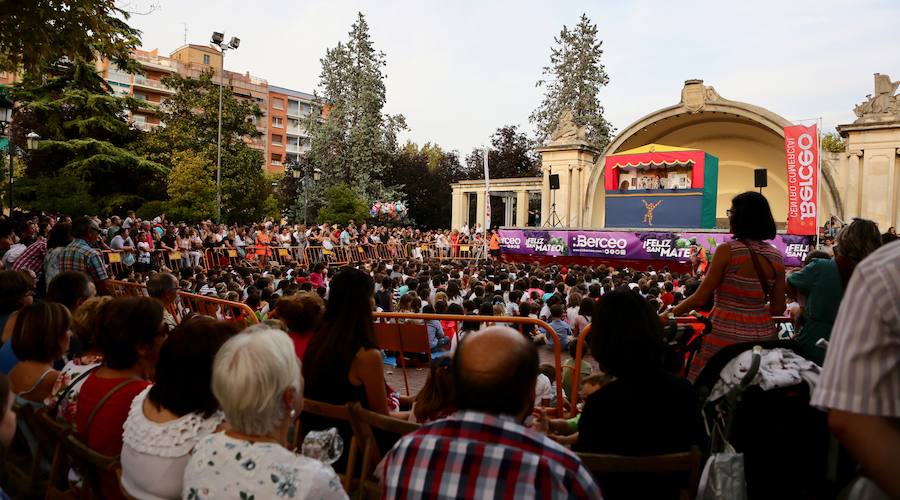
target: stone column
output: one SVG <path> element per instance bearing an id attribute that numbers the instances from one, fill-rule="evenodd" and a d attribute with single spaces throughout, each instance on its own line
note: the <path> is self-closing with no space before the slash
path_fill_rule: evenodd
<path id="1" fill-rule="evenodd" d="M 454 186 L 452 190 L 451 205 L 451 216 L 450 229 L 459 229 L 462 225 L 464 212 L 466 208 L 464 205 L 464 198 L 460 188 Z"/>
<path id="2" fill-rule="evenodd" d="M 551 209 L 551 191 L 549 187 L 549 176 L 552 171 L 552 167 L 547 167 L 543 168 L 542 198 L 541 196 L 541 211 L 540 224 L 544 225 L 549 218 L 549 216 Z"/>
<path id="3" fill-rule="evenodd" d="M 852 151 L 848 154 L 849 158 L 847 177 L 846 191 L 844 195 L 845 207 L 845 219 L 849 220 L 851 217 L 860 215 L 862 190 L 861 187 L 861 178 L 862 174 L 860 158 L 864 155 L 862 151 Z"/>
<path id="4" fill-rule="evenodd" d="M 575 227 L 584 227 L 583 217 L 585 193 L 584 180 L 584 170 L 583 166 L 579 164 L 577 171 L 577 190 L 575 190 L 576 196 L 575 211 Z"/>
<path id="5" fill-rule="evenodd" d="M 528 211 L 529 195 L 527 189 L 522 188 L 517 191 L 517 199 L 516 222 L 516 227 L 523 227 L 527 226 L 528 220 Z"/>

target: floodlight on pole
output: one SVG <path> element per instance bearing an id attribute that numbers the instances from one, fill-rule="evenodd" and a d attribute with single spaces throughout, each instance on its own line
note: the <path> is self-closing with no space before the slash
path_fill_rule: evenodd
<path id="1" fill-rule="evenodd" d="M 218 123 L 217 146 L 216 183 L 216 198 L 217 222 L 221 223 L 222 216 L 221 215 L 222 206 L 221 199 L 221 153 L 222 131 L 223 98 L 224 76 L 224 56 L 226 51 L 230 49 L 237 49 L 240 44 L 240 39 L 236 37 L 232 37 L 228 44 L 224 44 L 225 34 L 220 32 L 213 32 L 210 42 L 220 48 L 220 69 Z"/>

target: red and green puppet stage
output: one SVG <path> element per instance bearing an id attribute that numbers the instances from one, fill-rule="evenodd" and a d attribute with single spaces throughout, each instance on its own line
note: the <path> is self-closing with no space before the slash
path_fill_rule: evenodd
<path id="1" fill-rule="evenodd" d="M 718 158 L 700 150 L 655 144 L 648 145 L 607 156 L 605 164 L 605 228 L 714 228 L 716 224 L 716 209 L 718 174 Z"/>

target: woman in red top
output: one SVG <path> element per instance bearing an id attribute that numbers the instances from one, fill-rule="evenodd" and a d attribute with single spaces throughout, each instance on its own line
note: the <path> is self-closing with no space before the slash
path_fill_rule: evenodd
<path id="1" fill-rule="evenodd" d="M 80 390 L 75 419 L 75 429 L 79 438 L 92 449 L 105 456 L 119 456 L 123 443 L 123 428 L 132 400 L 148 386 L 153 375 L 160 348 L 168 332 L 163 320 L 163 309 L 160 303 L 147 297 L 127 297 L 116 299 L 102 306 L 99 314 L 97 343 L 104 359 L 103 364 L 86 378 Z M 104 498 L 122 498 L 115 473 L 108 473 L 102 479 L 102 493 Z"/>
<path id="2" fill-rule="evenodd" d="M 293 342 L 297 358 L 302 360 L 310 340 L 318 327 L 325 310 L 325 303 L 317 293 L 309 292 L 299 292 L 299 293 L 280 299 L 277 303 L 276 307 L 271 316 L 284 322 L 288 329 L 288 334 Z"/>

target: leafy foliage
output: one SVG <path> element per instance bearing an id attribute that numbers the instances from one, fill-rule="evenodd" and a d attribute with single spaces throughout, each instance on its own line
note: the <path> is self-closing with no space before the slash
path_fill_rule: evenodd
<path id="1" fill-rule="evenodd" d="M 360 221 L 366 220 L 368 216 L 368 209 L 366 201 L 353 188 L 346 184 L 339 184 L 328 188 L 325 192 L 325 196 L 326 204 L 319 211 L 319 220 L 343 225 L 348 223 L 349 220 Z"/>
<path id="2" fill-rule="evenodd" d="M 525 133 L 519 132 L 516 126 L 508 125 L 497 129 L 491 139 L 491 147 L 488 153 L 488 162 L 491 178 L 504 178 L 527 177 L 540 175 L 540 159 L 534 148 L 534 144 Z M 465 179 L 484 179 L 483 160 L 483 149 L 475 148 L 466 158 L 467 169 Z"/>
<path id="3" fill-rule="evenodd" d="M 846 148 L 846 142 L 837 133 L 832 131 L 827 133 L 822 136 L 821 146 L 824 151 L 835 153 L 845 152 Z"/>
<path id="4" fill-rule="evenodd" d="M 439 146 L 427 143 L 420 148 L 414 143 L 408 142 L 394 157 L 390 170 L 385 174 L 391 181 L 400 185 L 399 189 L 406 202 L 410 219 L 418 226 L 429 228 L 447 227 L 451 217 L 451 183 L 462 178 L 464 170 L 456 153 L 443 151 Z"/>
<path id="5" fill-rule="evenodd" d="M 169 200 L 165 210 L 170 220 L 191 221 L 210 219 L 214 218 L 216 214 L 216 198 L 214 165 L 202 155 L 194 152 L 183 151 L 173 154 L 174 165 L 169 174 L 167 189 Z"/>
<path id="6" fill-rule="evenodd" d="M 575 123 L 586 128 L 588 142 L 601 151 L 608 145 L 614 129 L 603 117 L 604 109 L 599 100 L 600 89 L 608 84 L 609 79 L 604 66 L 601 62 L 602 51 L 602 42 L 597 37 L 598 29 L 584 13 L 572 31 L 565 26 L 555 40 L 556 46 L 552 48 L 550 62 L 542 71 L 546 78 L 537 82 L 537 87 L 546 86 L 543 102 L 530 116 L 530 121 L 536 125 L 539 141 L 544 142 L 556 128 L 563 111 L 571 108 Z"/>
<path id="7" fill-rule="evenodd" d="M 352 26 L 347 43 L 339 43 L 333 48 L 326 51 L 325 57 L 321 59 L 320 96 L 327 104 L 322 115 L 312 112 L 303 124 L 310 134 L 311 148 L 308 154 L 315 165 L 322 170 L 325 187 L 341 184 L 353 186 L 368 200 L 387 196 L 380 174 L 389 166 L 391 156 L 397 149 L 397 132 L 406 128 L 405 119 L 400 115 L 389 116 L 382 113 L 385 100 L 385 90 L 383 68 L 386 64 L 385 55 L 375 49 L 369 35 L 369 28 L 364 16 L 360 12 L 356 21 Z"/>
<path id="8" fill-rule="evenodd" d="M 191 152 L 211 168 L 211 188 L 215 194 L 215 166 L 217 154 L 219 86 L 212 79 L 213 73 L 209 70 L 194 80 L 174 74 L 164 78 L 162 83 L 176 91 L 159 110 L 159 114 L 166 127 L 159 127 L 146 134 L 139 150 L 150 158 L 173 169 L 177 165 L 181 152 Z M 223 220 L 230 222 L 246 222 L 262 219 L 266 213 L 272 189 L 261 167 L 263 161 L 262 152 L 249 146 L 248 142 L 260 135 L 253 121 L 262 117 L 263 113 L 255 102 L 237 99 L 227 86 L 223 89 L 221 183 Z M 185 214 L 194 210 L 197 206 L 181 207 L 175 205 L 180 202 L 173 198 L 169 209 L 177 211 L 183 209 Z"/>
<path id="9" fill-rule="evenodd" d="M 40 149 L 30 153 L 26 159 L 25 179 L 31 187 L 20 200 L 23 206 L 38 210 L 58 210 L 59 205 L 52 196 L 46 196 L 54 187 L 71 185 L 77 181 L 84 184 L 72 193 L 86 192 L 91 201 L 75 196 L 65 204 L 79 203 L 85 207 L 71 213 L 85 213 L 88 208 L 104 213 L 138 206 L 143 200 L 157 198 L 163 194 L 166 168 L 135 153 L 132 146 L 141 133 L 130 128 L 125 118 L 126 110 L 140 106 L 139 100 L 109 94 L 107 85 L 97 73 L 92 63 L 76 60 L 55 65 L 49 77 L 43 81 L 28 79 L 11 87 L 10 96 L 18 103 L 15 114 L 17 144 L 25 144 L 25 131 L 35 131 L 41 138 Z"/>
<path id="10" fill-rule="evenodd" d="M 92 61 L 98 56 L 107 58 L 121 67 L 137 68 L 130 58 L 131 51 L 140 44 L 140 32 L 126 24 L 129 14 L 116 6 L 115 0 L 24 1 L 17 0 L 0 1 L 0 19 L 4 20 L 0 34 L 0 71 L 14 72 L 23 69 L 27 77 L 40 77 L 47 69 L 63 60 L 74 61 Z"/>

